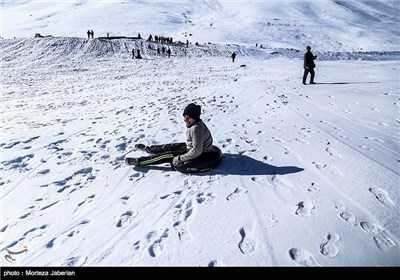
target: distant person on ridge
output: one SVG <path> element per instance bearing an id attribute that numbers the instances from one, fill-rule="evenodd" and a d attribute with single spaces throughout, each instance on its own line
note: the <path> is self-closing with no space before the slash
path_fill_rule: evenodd
<path id="1" fill-rule="evenodd" d="M 317 57 L 316 55 L 315 57 L 311 51 L 311 47 L 309 46 L 306 47 L 306 52 L 304 55 L 304 66 L 303 83 L 305 86 L 308 73 L 311 73 L 310 84 L 315 84 L 314 80 L 315 74 L 314 69 L 316 66 L 314 62 L 314 61 Z"/>
<path id="2" fill-rule="evenodd" d="M 201 110 L 201 106 L 191 103 L 183 110 L 183 119 L 187 128 L 186 133 L 186 142 L 147 146 L 143 144 L 136 144 L 135 148 L 152 154 L 154 155 L 139 157 L 140 158 L 127 157 L 125 161 L 127 165 L 142 166 L 149 165 L 153 165 L 165 163 L 170 163 L 172 167 L 181 172 L 195 172 L 206 171 L 219 164 L 222 154 L 219 148 L 213 145 L 213 139 L 210 131 L 203 121 L 200 118 Z"/>
<path id="3" fill-rule="evenodd" d="M 140 49 L 138 49 L 137 52 L 136 59 L 142 59 L 142 57 L 140 53 Z"/>
<path id="4" fill-rule="evenodd" d="M 232 60 L 233 63 L 236 57 L 236 53 L 234 51 L 231 56 Z"/>

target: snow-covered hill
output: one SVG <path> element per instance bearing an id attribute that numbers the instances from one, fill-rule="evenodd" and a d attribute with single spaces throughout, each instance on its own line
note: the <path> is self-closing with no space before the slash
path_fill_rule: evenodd
<path id="1" fill-rule="evenodd" d="M 143 39 L 127 39 L 123 38 L 119 39 L 88 39 L 68 37 L 47 37 L 45 38 L 32 38 L 6 39 L 0 40 L 0 46 L 3 51 L 0 59 L 13 63 L 17 57 L 24 57 L 24 63 L 27 63 L 36 65 L 53 62 L 54 64 L 65 59 L 82 60 L 97 58 L 110 58 L 114 57 L 123 58 L 128 58 L 132 56 L 132 48 L 136 51 L 140 50 L 145 59 L 153 59 L 157 57 L 157 48 L 164 46 L 171 49 L 171 53 L 172 57 L 188 58 L 221 57 L 229 58 L 232 52 L 236 52 L 240 57 L 249 57 L 262 60 L 281 57 L 302 59 L 303 53 L 300 49 L 246 47 L 246 46 L 235 44 L 199 44 L 195 46 L 186 47 L 186 44 L 180 41 L 165 45 Z M 396 60 L 400 59 L 400 51 L 340 52 L 325 52 L 317 51 L 318 60 L 323 61 L 352 60 Z"/>
<path id="2" fill-rule="evenodd" d="M 212 2 L 182 2 L 178 9 L 171 9 L 172 2 L 125 1 L 116 3 L 64 1 L 53 4 L 33 1 L 3 1 L 3 33 L 13 14 L 15 27 L 7 29 L 30 38 L 0 39 L 1 85 L 0 181 L 1 201 L 0 252 L 1 265 L 40 266 L 400 266 L 399 182 L 400 178 L 400 127 L 399 50 L 390 38 L 398 38 L 394 14 L 398 6 L 398 1 L 312 1 L 313 21 L 306 2 L 283 1 L 285 5 L 269 2 L 244 3 Z M 189 175 L 176 172 L 166 165 L 143 168 L 126 167 L 124 156 L 144 154 L 134 150 L 134 143 L 158 144 L 185 140 L 185 129 L 182 117 L 183 108 L 191 102 L 202 105 L 202 118 L 211 130 L 215 143 L 225 153 L 221 164 L 209 172 Z M 201 38 L 201 26 L 214 30 L 215 42 L 186 46 L 176 38 L 171 58 L 154 53 L 155 44 L 144 40 L 83 38 L 88 28 L 128 35 L 129 16 L 123 17 L 128 7 L 135 7 L 138 31 L 156 30 L 174 35 L 184 30 L 195 31 L 190 38 Z M 323 43 L 315 47 L 317 55 L 316 85 L 301 85 L 303 46 L 312 42 L 304 36 L 294 39 L 292 31 L 301 26 L 312 27 L 311 22 L 325 33 L 315 33 Z M 255 47 L 240 31 L 251 23 L 268 17 L 273 23 L 293 20 L 293 25 L 273 26 L 266 48 Z M 364 28 L 362 18 L 372 30 L 386 30 L 373 38 L 352 32 Z M 141 49 L 144 59 L 130 59 L 131 48 Z M 31 38 L 37 32 L 59 37 Z M 232 51 L 239 53 L 234 64 L 229 56 Z M 111 24 L 110 14 L 122 15 Z M 345 37 L 354 39 L 336 48 Z M 27 21 L 28 14 L 37 19 L 34 24 Z M 90 27 L 82 24 L 84 19 L 92 22 Z"/>
<path id="3" fill-rule="evenodd" d="M 344 1 L 324 0 L 315 1 L 303 0 L 259 1 L 192 1 L 188 0 L 172 1 L 140 1 L 134 0 L 116 1 L 31 1 L 9 0 L 1 2 L 2 14 L 2 25 L 1 36 L 5 38 L 22 37 L 33 37 L 35 33 L 66 37 L 85 37 L 88 29 L 94 30 L 95 37 L 106 36 L 107 32 L 112 36 L 135 36 L 139 33 L 146 39 L 150 34 L 173 37 L 177 41 L 189 41 L 193 43 L 239 44 L 249 46 L 262 45 L 268 48 L 292 48 L 297 49 L 301 46 L 314 45 L 321 51 L 398 51 L 400 34 L 399 27 L 400 1 L 362 1 L 348 0 Z"/>

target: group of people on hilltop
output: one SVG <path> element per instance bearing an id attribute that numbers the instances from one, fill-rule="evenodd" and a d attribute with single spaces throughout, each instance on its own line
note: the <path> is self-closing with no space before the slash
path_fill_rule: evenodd
<path id="1" fill-rule="evenodd" d="M 155 35 L 154 37 L 150 34 L 147 40 L 150 42 L 154 42 L 164 44 L 172 44 L 173 42 L 173 38 L 171 37 L 167 37 Z M 161 46 L 157 46 L 156 53 L 157 51 L 157 56 L 159 56 L 166 53 L 170 59 L 171 53 L 171 49 L 164 46 L 160 47 Z M 132 49 L 131 55 L 132 59 L 141 59 L 142 57 L 138 48 L 137 53 L 135 53 L 135 49 Z M 148 47 L 148 49 L 153 49 L 153 48 L 149 42 Z M 138 35 L 137 39 L 142 39 L 142 38 L 139 32 Z"/>
<path id="2" fill-rule="evenodd" d="M 148 41 L 155 41 L 153 42 L 164 44 L 172 44 L 173 42 L 173 38 L 171 37 L 167 37 L 155 35 L 153 40 L 153 36 L 150 34 L 148 38 Z"/>
<path id="3" fill-rule="evenodd" d="M 87 33 L 88 39 L 92 38 L 93 40 L 94 36 L 94 31 L 92 30 L 87 30 Z"/>

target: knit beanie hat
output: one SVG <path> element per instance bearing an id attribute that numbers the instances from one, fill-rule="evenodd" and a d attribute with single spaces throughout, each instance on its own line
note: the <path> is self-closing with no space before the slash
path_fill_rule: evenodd
<path id="1" fill-rule="evenodd" d="M 200 119 L 201 107 L 200 105 L 197 105 L 193 103 L 190 103 L 184 110 L 183 115 L 186 115 L 192 118 L 197 121 Z"/>

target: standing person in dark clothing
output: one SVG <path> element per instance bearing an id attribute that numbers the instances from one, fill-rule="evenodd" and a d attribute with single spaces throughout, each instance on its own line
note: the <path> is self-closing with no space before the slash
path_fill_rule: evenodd
<path id="1" fill-rule="evenodd" d="M 135 57 L 135 50 L 133 47 L 131 54 L 132 52 L 132 59 L 136 58 Z"/>
<path id="2" fill-rule="evenodd" d="M 200 118 L 201 110 L 201 106 L 191 103 L 183 110 L 183 119 L 187 128 L 186 133 L 186 142 L 147 146 L 141 143 L 135 145 L 136 149 L 145 151 L 154 155 L 135 158 L 126 158 L 125 160 L 127 165 L 142 166 L 149 165 L 153 165 L 165 163 L 170 163 L 172 167 L 183 172 L 195 172 L 204 171 L 219 163 L 221 154 L 219 148 L 213 146 L 213 139 L 211 134 L 205 123 Z"/>
<path id="3" fill-rule="evenodd" d="M 171 49 L 168 47 L 167 51 L 168 55 L 169 59 L 171 55 Z"/>
<path id="4" fill-rule="evenodd" d="M 310 84 L 315 84 L 314 79 L 315 75 L 314 68 L 316 67 L 314 61 L 317 57 L 316 55 L 315 57 L 311 51 L 311 47 L 309 46 L 306 47 L 306 52 L 304 55 L 304 66 L 303 83 L 305 86 L 308 73 L 311 73 Z"/>
<path id="5" fill-rule="evenodd" d="M 142 59 L 142 57 L 140 53 L 140 49 L 138 49 L 137 52 L 137 54 L 135 58 L 138 59 Z"/>
<path id="6" fill-rule="evenodd" d="M 232 60 L 233 63 L 236 57 L 236 53 L 234 51 L 231 56 Z"/>

